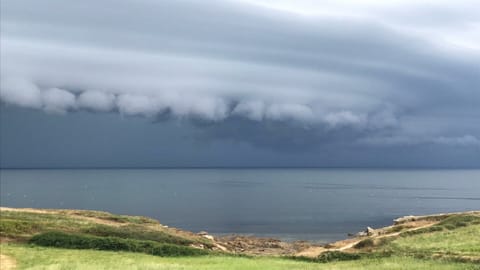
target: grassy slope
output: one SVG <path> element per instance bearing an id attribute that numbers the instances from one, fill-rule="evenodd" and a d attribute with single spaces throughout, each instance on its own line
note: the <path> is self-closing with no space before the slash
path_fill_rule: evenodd
<path id="1" fill-rule="evenodd" d="M 89 250 L 59 249 L 51 247 L 41 247 L 24 243 L 33 235 L 47 231 L 54 230 L 83 235 L 95 235 L 94 237 L 112 237 L 137 241 L 153 241 L 181 246 L 203 243 L 207 246 L 206 240 L 194 235 L 161 226 L 156 221 L 140 217 L 117 216 L 102 212 L 33 213 L 1 211 L 0 236 L 16 240 L 16 243 L 0 244 L 1 254 L 6 254 L 16 259 L 19 269 L 186 269 L 339 269 L 480 269 L 480 217 L 460 215 L 446 218 L 436 225 L 411 233 L 406 233 L 393 237 L 370 246 L 349 250 L 364 255 L 358 260 L 323 263 L 277 258 L 261 257 L 257 258 L 220 255 L 212 255 L 200 257 L 183 257 L 171 258 L 154 256 L 138 253 Z M 471 260 L 469 263 L 458 262 Z"/>
<path id="2" fill-rule="evenodd" d="M 409 252 L 449 253 L 467 256 L 480 256 L 480 225 L 471 225 L 471 226 L 459 228 L 453 230 L 443 231 L 413 235 L 408 237 L 404 237 L 397 239 L 390 244 L 396 250 L 403 250 Z"/>
<path id="3" fill-rule="evenodd" d="M 26 241 L 36 234 L 51 231 L 59 231 L 69 233 L 77 233 L 104 237 L 109 236 L 127 239 L 148 240 L 159 242 L 185 246 L 192 245 L 199 245 L 212 246 L 211 241 L 191 233 L 181 231 L 163 226 L 156 220 L 144 217 L 116 215 L 105 212 L 96 211 L 66 210 L 38 210 L 37 212 L 17 211 L 10 211 L 3 209 L 0 213 L 0 237 L 10 238 L 18 242 Z"/>
<path id="4" fill-rule="evenodd" d="M 458 215 L 445 218 L 433 226 L 422 229 L 416 231 L 406 232 L 381 243 L 377 247 L 369 248 L 377 252 L 390 252 L 394 254 L 398 254 L 407 255 L 419 258 L 439 258 L 448 259 L 452 261 L 471 261 L 480 265 L 480 216 L 472 215 Z"/>
<path id="5" fill-rule="evenodd" d="M 431 260 L 423 260 L 406 257 L 395 257 L 372 259 L 364 259 L 357 261 L 335 262 L 325 264 L 296 261 L 279 258 L 250 258 L 218 256 L 170 258 L 152 256 L 136 253 L 98 251 L 86 250 L 75 250 L 59 249 L 10 244 L 2 246 L 2 252 L 17 259 L 19 269 L 113 269 L 138 269 L 201 270 L 246 269 L 252 270 L 317 269 L 369 269 L 373 270 L 380 269 L 454 269 L 472 270 L 480 268 L 472 264 L 457 263 Z"/>

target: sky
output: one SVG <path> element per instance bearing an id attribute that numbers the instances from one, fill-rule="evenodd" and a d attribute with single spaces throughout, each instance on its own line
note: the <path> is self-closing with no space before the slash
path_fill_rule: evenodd
<path id="1" fill-rule="evenodd" d="M 0 166 L 6 168 L 107 167 L 442 167 L 455 168 L 480 167 L 480 7 L 475 0 L 433 1 L 261 0 L 183 1 L 128 0 L 120 1 L 2 0 L 0 12 L 0 89 L 1 109 Z"/>

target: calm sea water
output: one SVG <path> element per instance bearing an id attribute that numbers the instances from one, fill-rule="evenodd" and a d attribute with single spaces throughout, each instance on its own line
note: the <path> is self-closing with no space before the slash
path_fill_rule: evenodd
<path id="1" fill-rule="evenodd" d="M 480 170 L 426 170 L 282 169 L 171 169 L 141 170 L 0 170 L 1 205 L 11 207 L 66 208 L 103 210 L 119 214 L 152 216 L 167 225 L 193 231 L 205 230 L 214 234 L 237 233 L 276 237 L 286 240 L 306 239 L 324 242 L 345 238 L 347 233 L 360 231 L 367 226 L 376 227 L 390 225 L 393 219 L 400 216 L 480 209 Z"/>

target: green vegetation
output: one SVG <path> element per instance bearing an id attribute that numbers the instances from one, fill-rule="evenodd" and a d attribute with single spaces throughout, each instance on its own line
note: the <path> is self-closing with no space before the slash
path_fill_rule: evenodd
<path id="1" fill-rule="evenodd" d="M 412 254 L 423 255 L 439 256 L 456 258 L 457 257 L 470 257 L 475 256 L 480 264 L 480 225 L 471 225 L 454 229 L 413 235 L 406 237 L 401 237 L 390 243 L 388 247 L 395 251 Z"/>
<path id="2" fill-rule="evenodd" d="M 167 243 L 181 245 L 189 245 L 195 242 L 182 237 L 172 235 L 161 231 L 156 231 L 149 229 L 136 225 L 129 225 L 120 227 L 116 227 L 103 225 L 97 225 L 81 230 L 83 233 L 97 236 L 106 237 L 116 237 L 125 239 L 148 240 L 154 241 L 162 243 Z"/>
<path id="3" fill-rule="evenodd" d="M 22 239 L 27 238 L 38 232 L 50 230 L 55 230 L 70 231 L 87 226 L 88 226 L 88 222 L 67 217 L 66 215 L 54 214 L 32 213 L 24 212 L 2 211 L 0 221 L 0 235 L 17 239 Z"/>
<path id="4" fill-rule="evenodd" d="M 385 230 L 384 234 L 395 233 L 400 232 L 406 229 L 408 229 L 408 228 L 402 225 L 395 225 L 397 226 L 393 226 L 390 228 Z"/>
<path id="5" fill-rule="evenodd" d="M 269 270 L 298 269 L 461 269 L 480 270 L 480 215 L 451 215 L 431 218 L 436 224 L 421 229 L 411 230 L 413 224 L 400 224 L 382 231 L 378 235 L 365 238 L 348 250 L 340 251 L 327 251 L 314 258 L 298 257 L 250 257 L 210 251 L 215 244 L 209 240 L 190 233 L 167 228 L 149 218 L 112 215 L 104 212 L 64 210 L 51 212 L 39 211 L 35 212 L 1 211 L 0 236 L 5 237 L 15 242 L 0 244 L 1 253 L 8 255 L 16 260 L 18 269 L 161 269 L 178 270 L 263 269 Z M 202 247 L 207 249 L 194 248 L 190 246 Z"/>
<path id="6" fill-rule="evenodd" d="M 116 237 L 102 237 L 77 234 L 69 234 L 61 232 L 47 232 L 32 237 L 29 243 L 41 246 L 52 247 L 58 247 L 72 249 L 90 249 L 99 250 L 122 251 L 137 252 L 160 256 L 192 256 L 207 255 L 209 251 L 184 246 L 168 244 L 162 244 L 152 241 L 143 241 L 131 239 L 124 239 Z"/>
<path id="7" fill-rule="evenodd" d="M 459 261 L 476 263 L 480 266 L 480 217 L 476 216 L 462 215 L 452 215 L 432 226 L 416 230 L 402 232 L 399 236 L 380 238 L 367 238 L 361 241 L 353 247 L 361 252 L 368 252 L 372 255 L 377 254 L 392 254 L 417 258 L 441 259 L 448 261 Z"/>
<path id="8" fill-rule="evenodd" d="M 360 249 L 370 247 L 376 246 L 375 245 L 375 240 L 372 238 L 367 238 L 362 240 L 353 246 L 355 247 L 353 248 Z"/>
<path id="9" fill-rule="evenodd" d="M 39 230 L 38 226 L 29 222 L 10 219 L 2 219 L 4 218 L 0 219 L 0 236 L 6 237 L 27 236 L 33 233 L 34 232 Z"/>
<path id="10" fill-rule="evenodd" d="M 0 226 L 0 236 L 11 238 L 18 241 L 27 241 L 36 234 L 53 231 L 59 231 L 69 233 L 78 233 L 95 236 L 106 237 L 116 237 L 125 239 L 148 240 L 162 243 L 188 246 L 193 244 L 211 247 L 212 244 L 210 240 L 192 234 L 188 235 L 179 233 L 175 230 L 170 230 L 165 228 L 155 220 L 144 217 L 135 217 L 114 215 L 104 212 L 94 211 L 61 210 L 51 213 L 11 211 L 1 211 Z"/>
<path id="11" fill-rule="evenodd" d="M 362 257 L 358 254 L 350 253 L 346 253 L 338 251 L 331 251 L 320 254 L 315 260 L 315 262 L 320 262 L 324 263 L 340 261 L 344 261 L 357 260 L 361 258 Z"/>
<path id="12" fill-rule="evenodd" d="M 418 230 L 404 232 L 400 235 L 404 236 L 408 236 L 418 234 L 422 234 L 432 232 L 437 232 L 447 230 L 452 230 L 463 227 L 480 224 L 480 216 L 464 215 L 451 215 L 438 223 L 430 227 L 423 228 Z"/>
<path id="13" fill-rule="evenodd" d="M 353 253 L 349 253 L 338 251 L 328 251 L 321 254 L 317 257 L 316 258 L 302 257 L 287 257 L 287 258 L 295 260 L 302 261 L 320 263 L 326 263 L 342 261 L 348 261 L 361 259 L 363 257 L 359 254 Z"/>
<path id="14" fill-rule="evenodd" d="M 369 258 L 357 260 L 332 262 L 328 263 L 315 263 L 304 261 L 266 257 L 256 257 L 252 258 L 244 257 L 220 256 L 185 257 L 159 257 L 138 253 L 85 250 L 61 249 L 9 244 L 2 247 L 2 252 L 17 259 L 18 269 L 38 270 L 43 269 L 71 269 L 92 270 L 96 269 L 113 270 L 122 269 L 145 270 L 223 270 L 227 269 L 240 270 L 293 270 L 297 269 L 308 270 L 321 270 L 325 269 L 334 270 L 382 270 L 386 269 L 393 270 L 407 269 L 414 270 L 434 269 L 439 270 L 479 270 L 478 265 L 463 263 L 457 263 L 439 260 L 433 260 L 417 259 L 410 257 Z"/>
<path id="15" fill-rule="evenodd" d="M 103 220 L 116 222 L 121 223 L 146 224 L 159 224 L 157 220 L 146 217 L 138 216 L 133 216 L 117 215 L 106 212 L 101 211 L 81 210 L 83 211 L 68 210 L 59 211 L 60 214 L 64 214 L 80 216 L 87 217 L 102 219 Z"/>

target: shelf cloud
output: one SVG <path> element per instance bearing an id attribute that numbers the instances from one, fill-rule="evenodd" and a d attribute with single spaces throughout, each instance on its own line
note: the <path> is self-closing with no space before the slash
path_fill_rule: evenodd
<path id="1" fill-rule="evenodd" d="M 62 114 L 80 110 L 102 113 L 111 112 L 154 119 L 161 117 L 208 123 L 208 135 L 236 137 L 227 130 L 232 123 L 240 121 L 252 127 L 252 132 L 271 132 L 272 127 L 284 122 L 293 134 L 307 133 L 324 141 L 326 134 L 361 144 L 383 145 L 421 143 L 462 146 L 480 145 L 480 10 L 477 1 L 461 0 L 452 3 L 448 1 L 324 1 L 192 1 L 118 1 L 4 0 L 1 4 L 1 100 L 5 103 Z"/>

